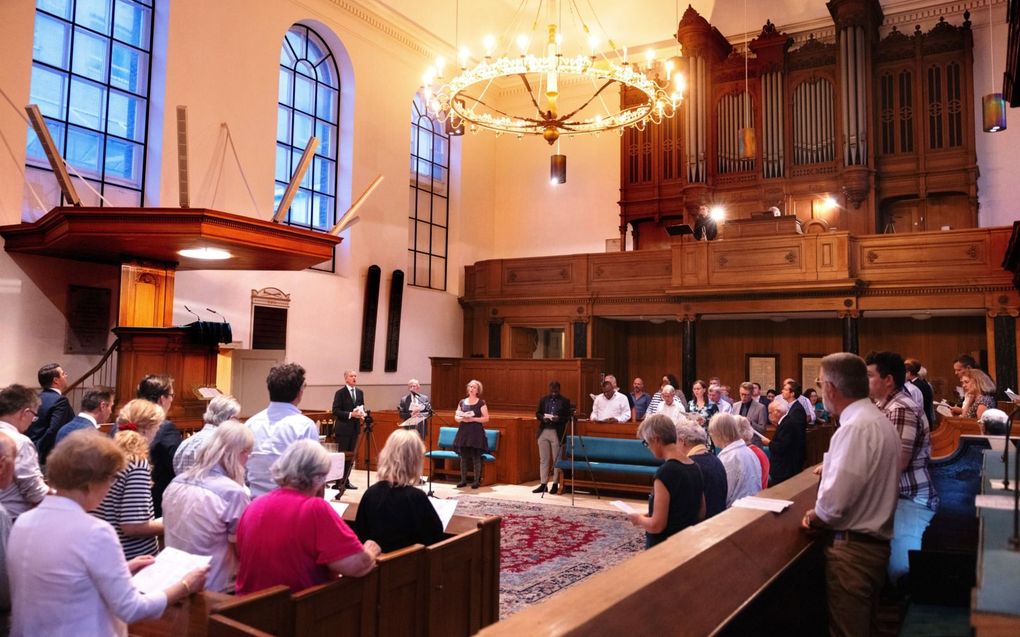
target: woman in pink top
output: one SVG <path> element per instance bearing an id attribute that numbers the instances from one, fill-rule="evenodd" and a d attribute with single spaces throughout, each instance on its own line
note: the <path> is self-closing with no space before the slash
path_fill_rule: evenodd
<path id="1" fill-rule="evenodd" d="M 761 466 L 762 478 L 762 489 L 767 489 L 770 470 L 770 460 L 763 450 L 759 446 L 752 444 L 755 437 L 755 433 L 748 419 L 742 416 L 736 416 L 739 426 L 741 437 L 757 458 Z M 768 443 L 768 439 L 762 437 L 761 441 L 764 445 Z"/>
<path id="2" fill-rule="evenodd" d="M 281 488 L 259 497 L 248 506 L 241 518 L 237 530 L 237 544 L 239 563 L 236 591 L 241 595 L 277 585 L 285 585 L 295 592 L 335 579 L 340 575 L 358 577 L 371 572 L 381 548 L 371 539 L 363 545 L 321 494 L 330 465 L 329 456 L 320 444 L 310 440 L 300 440 L 293 443 L 272 467 L 273 478 Z"/>

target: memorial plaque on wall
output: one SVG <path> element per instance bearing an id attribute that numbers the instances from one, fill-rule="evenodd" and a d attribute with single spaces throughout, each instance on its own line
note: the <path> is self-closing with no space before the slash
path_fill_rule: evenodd
<path id="1" fill-rule="evenodd" d="M 69 285 L 67 309 L 67 327 L 64 354 L 102 354 L 106 351 L 110 332 L 111 292 L 110 288 L 100 288 Z"/>

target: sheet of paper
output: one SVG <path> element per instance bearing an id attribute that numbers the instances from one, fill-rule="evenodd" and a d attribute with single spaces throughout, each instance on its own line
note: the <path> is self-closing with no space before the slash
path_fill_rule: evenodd
<path id="1" fill-rule="evenodd" d="M 457 500 L 453 499 L 442 499 L 431 497 L 428 499 L 436 511 L 442 523 L 444 531 L 445 531 L 453 516 L 457 505 Z"/>
<path id="2" fill-rule="evenodd" d="M 399 427 L 404 427 L 406 428 L 415 427 L 427 418 L 420 416 L 413 416 L 399 424 Z"/>
<path id="3" fill-rule="evenodd" d="M 1018 401 L 1016 400 L 1020 399 L 1020 395 L 1019 395 L 1014 392 L 1013 392 L 1011 388 L 1007 388 L 1005 391 L 1006 395 L 1013 401 Z"/>
<path id="4" fill-rule="evenodd" d="M 335 499 L 339 494 L 339 490 L 332 488 L 328 487 L 324 489 L 324 497 L 327 501 L 331 501 Z"/>
<path id="5" fill-rule="evenodd" d="M 622 512 L 626 514 L 638 513 L 638 511 L 625 502 L 619 500 L 615 500 L 608 503 Z"/>
<path id="6" fill-rule="evenodd" d="M 342 518 L 345 512 L 349 506 L 349 503 L 331 500 L 329 502 L 330 504 L 338 514 Z"/>
<path id="7" fill-rule="evenodd" d="M 1012 510 L 1014 506 L 1014 497 L 1011 495 L 977 495 L 975 501 L 976 507 L 981 508 L 1008 510 Z"/>
<path id="8" fill-rule="evenodd" d="M 140 571 L 132 577 L 133 584 L 141 591 L 145 593 L 153 593 L 161 591 L 181 581 L 186 574 L 195 569 L 208 565 L 211 561 L 211 556 L 203 556 L 191 554 L 180 550 L 168 547 L 157 555 L 154 563 Z"/>
<path id="9" fill-rule="evenodd" d="M 200 395 L 203 399 L 210 400 L 218 396 L 222 395 L 220 391 L 214 387 L 198 387 L 196 390 Z"/>
<path id="10" fill-rule="evenodd" d="M 330 469 L 326 477 L 327 482 L 337 480 L 343 477 L 344 469 L 344 454 L 339 452 L 337 453 L 330 453 Z"/>
<path id="11" fill-rule="evenodd" d="M 775 513 L 779 513 L 793 504 L 793 501 L 768 498 L 753 496 L 746 496 L 733 503 L 732 507 L 770 511 Z"/>

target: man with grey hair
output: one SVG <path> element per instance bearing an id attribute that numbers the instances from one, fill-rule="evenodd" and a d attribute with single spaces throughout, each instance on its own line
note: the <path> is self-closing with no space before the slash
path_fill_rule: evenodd
<path id="1" fill-rule="evenodd" d="M 40 399 L 33 391 L 19 384 L 13 384 L 0 390 L 0 433 L 5 435 L 16 445 L 16 454 L 14 480 L 4 488 L 0 488 L 0 505 L 4 506 L 13 519 L 37 505 L 47 494 L 49 489 L 44 480 L 40 469 L 36 447 L 24 433 L 33 421 L 40 404 Z"/>
<path id="2" fill-rule="evenodd" d="M 11 608 L 10 589 L 6 565 L 6 547 L 13 522 L 11 516 L 0 503 L 0 618 L 9 613 Z M 0 489 L 5 489 L 13 483 L 17 450 L 16 445 L 12 439 L 6 436 L 0 436 Z"/>
<path id="3" fill-rule="evenodd" d="M 707 393 L 709 401 L 715 403 L 719 413 L 733 413 L 733 407 L 723 394 L 720 386 L 715 384 L 710 384 Z"/>
<path id="4" fill-rule="evenodd" d="M 236 418 L 241 410 L 240 404 L 233 396 L 225 395 L 219 395 L 211 399 L 203 416 L 203 428 L 183 441 L 174 454 L 173 463 L 175 474 L 179 476 L 194 465 L 197 459 L 199 452 L 212 437 L 219 425 L 228 420 Z"/>
<path id="5" fill-rule="evenodd" d="M 420 381 L 412 377 L 407 383 L 408 393 L 398 401 L 398 413 L 401 419 L 405 422 L 413 418 L 421 418 L 414 427 L 424 441 L 427 436 L 427 423 L 433 412 L 428 396 L 421 393 Z"/>
<path id="6" fill-rule="evenodd" d="M 755 400 L 753 394 L 754 388 L 751 382 L 744 381 L 739 387 L 739 393 L 740 401 L 734 405 L 735 412 L 742 416 L 747 418 L 754 430 L 760 434 L 764 433 L 768 420 L 767 412 L 765 406 Z"/>
<path id="7" fill-rule="evenodd" d="M 774 486 L 794 476 L 803 469 L 806 453 L 806 420 L 802 411 L 798 409 L 794 414 L 789 413 L 789 406 L 786 402 L 778 400 L 770 403 L 768 407 L 769 421 L 777 427 L 772 439 L 768 442 L 770 455 L 770 486 Z"/>
<path id="8" fill-rule="evenodd" d="M 802 520 L 802 527 L 810 532 L 823 532 L 826 536 L 826 581 L 831 635 L 853 637 L 877 633 L 877 599 L 885 581 L 898 494 L 900 441 L 892 424 L 870 399 L 867 367 L 863 359 L 851 353 L 835 353 L 822 358 L 818 384 L 826 410 L 840 417 L 840 425 L 833 437 L 822 468 L 815 507 L 807 511 Z"/>
<path id="9" fill-rule="evenodd" d="M 661 388 L 661 394 L 662 400 L 659 404 L 655 413 L 666 415 L 676 424 L 686 421 L 686 410 L 682 403 L 676 399 L 676 391 L 674 387 L 670 385 L 666 385 Z"/>
<path id="10" fill-rule="evenodd" d="M 706 520 L 726 509 L 727 479 L 725 468 L 717 456 L 708 450 L 708 438 L 705 428 L 694 423 L 685 421 L 676 425 L 678 446 L 701 470 L 703 478 L 706 507 Z"/>

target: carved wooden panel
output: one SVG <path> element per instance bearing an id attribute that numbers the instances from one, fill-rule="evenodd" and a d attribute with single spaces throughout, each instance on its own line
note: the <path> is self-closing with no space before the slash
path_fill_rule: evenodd
<path id="1" fill-rule="evenodd" d="M 937 232 L 917 233 L 913 236 L 901 235 L 879 235 L 858 239 L 854 243 L 859 274 L 862 278 L 877 281 L 915 282 L 920 286 L 934 278 L 947 282 L 967 283 L 963 277 L 987 275 L 998 267 L 1008 234 L 1008 229 L 996 228 L 988 231 L 972 230 L 953 232 Z"/>

